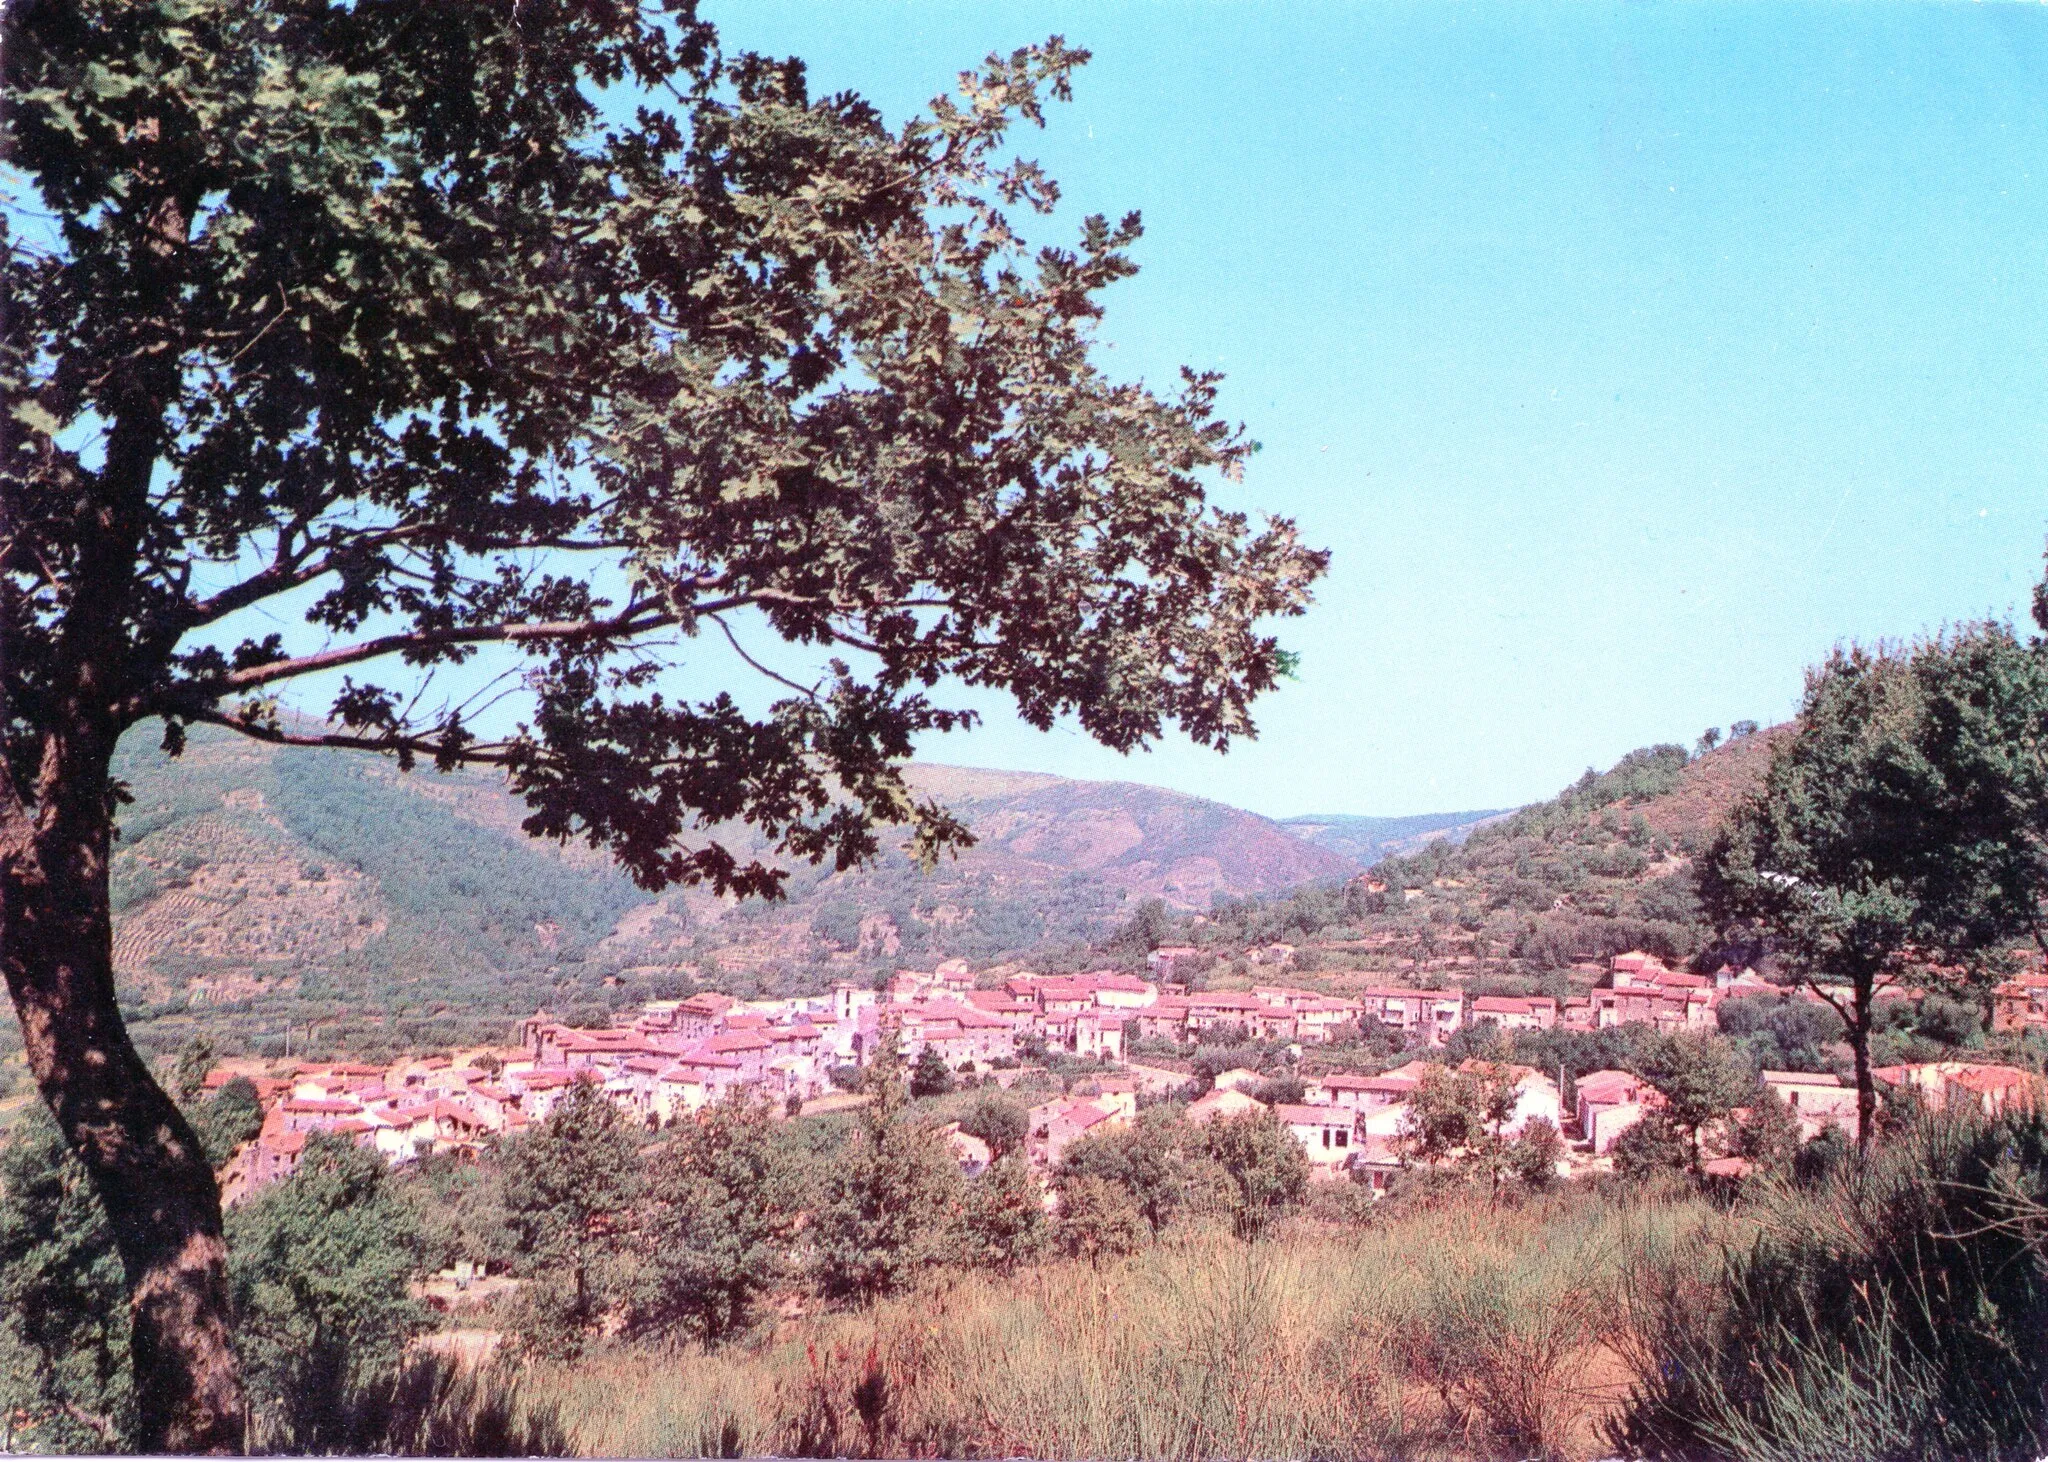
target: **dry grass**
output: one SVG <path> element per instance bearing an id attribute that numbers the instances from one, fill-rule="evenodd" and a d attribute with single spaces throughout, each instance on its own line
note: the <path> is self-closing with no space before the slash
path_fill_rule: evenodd
<path id="1" fill-rule="evenodd" d="M 1714 1221 L 1701 1203 L 1655 1199 L 1624 1206 L 1576 1195 L 1511 1213 L 1461 1205 L 1343 1234 L 1300 1232 L 1246 1247 L 1219 1233 L 1196 1233 L 1114 1265 L 1053 1265 L 1009 1279 L 969 1275 L 868 1311 L 791 1321 L 758 1347 L 710 1354 L 621 1352 L 525 1378 L 530 1401 L 555 1413 L 576 1451 L 595 1455 L 1034 1456 L 1046 1458 L 1377 1457 L 1572 1457 L 1590 1454 L 1629 1377 L 1617 1357 L 1623 1267 L 1648 1260 Z"/>

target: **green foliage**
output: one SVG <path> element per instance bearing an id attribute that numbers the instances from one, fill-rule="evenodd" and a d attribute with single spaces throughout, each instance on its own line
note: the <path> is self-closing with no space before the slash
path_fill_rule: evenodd
<path id="1" fill-rule="evenodd" d="M 1020 1153 L 1013 1153 L 997 1160 L 968 1186 L 961 1232 L 966 1262 L 1007 1272 L 1038 1258 L 1047 1248 L 1049 1235 L 1040 1182 Z"/>
<path id="2" fill-rule="evenodd" d="M 1508 1146 L 1506 1152 L 1506 1168 L 1524 1188 L 1533 1192 L 1547 1192 L 1560 1182 L 1557 1165 L 1565 1154 L 1565 1145 L 1555 1125 L 1545 1118 L 1536 1118 L 1527 1123 L 1522 1131 Z"/>
<path id="3" fill-rule="evenodd" d="M 863 1109 L 861 1126 L 852 1143 L 824 1176 L 811 1232 L 817 1284 L 828 1297 L 870 1301 L 908 1285 L 951 1253 L 963 1200 L 962 1179 L 949 1150 L 932 1129 L 911 1119 L 903 1110 L 902 1083 L 896 1062 L 884 1057 L 868 1069 L 868 1088 L 876 1099 Z"/>
<path id="4" fill-rule="evenodd" d="M 202 1036 L 195 1036 L 181 1048 L 173 1076 L 172 1093 L 182 1105 L 189 1105 L 199 1098 L 204 1089 L 204 1078 L 214 1063 L 215 1053 L 212 1044 Z"/>
<path id="5" fill-rule="evenodd" d="M 1094 1262 L 1136 1252 L 1150 1240 L 1151 1228 L 1125 1185 L 1085 1172 L 1069 1172 L 1059 1183 L 1059 1211 L 1053 1239 L 1064 1254 Z"/>
<path id="6" fill-rule="evenodd" d="M 1142 900 L 1133 911 L 1128 921 L 1111 936 L 1106 945 L 1109 951 L 1141 959 L 1151 951 L 1170 941 L 1175 934 L 1175 922 L 1164 900 L 1155 897 Z"/>
<path id="7" fill-rule="evenodd" d="M 947 1095 L 955 1088 L 955 1075 L 935 1046 L 926 1045 L 920 1053 L 912 1069 L 909 1086 L 912 1097 L 924 1098 Z"/>
<path id="8" fill-rule="evenodd" d="M 1231 1182 L 1230 1209 L 1233 1226 L 1241 1239 L 1256 1239 L 1280 1212 L 1301 1203 L 1310 1178 L 1308 1160 L 1300 1145 L 1270 1111 L 1250 1111 L 1238 1116 L 1213 1120 L 1201 1128 L 1206 1152 Z"/>
<path id="9" fill-rule="evenodd" d="M 1768 1089 L 1762 1089 L 1751 1097 L 1744 1116 L 1735 1127 L 1734 1154 L 1748 1159 L 1765 1172 L 1789 1175 L 1800 1151 L 1801 1129 L 1796 1117 L 1780 1098 Z"/>
<path id="10" fill-rule="evenodd" d="M 1770 1189 L 1752 1240 L 1720 1249 L 1692 1282 L 1666 1287 L 1640 1327 L 1654 1350 L 1615 1439 L 1630 1455 L 1729 1455 L 1786 1462 L 1832 1459 L 2036 1458 L 2048 1442 L 2048 1346 L 2048 1266 L 2041 1222 L 2048 1200 L 2048 1132 L 2039 1113 L 1996 1120 L 1926 1122 L 1860 1164 L 1850 1161 L 1808 1195 Z"/>
<path id="11" fill-rule="evenodd" d="M 1980 991 L 1997 970 L 1996 947 L 2035 924 L 2041 880 L 2041 830 L 2048 827 L 2048 778 L 2034 749 L 2048 705 L 2048 663 L 2041 645 L 2022 646 L 2007 626 L 1978 623 L 1904 649 L 1840 649 L 1810 675 L 1796 734 L 1776 750 L 1762 788 L 1736 808 L 1703 862 L 1703 895 L 1714 915 L 1740 937 L 1767 940 L 1803 977 L 1848 985 L 1847 1034 L 1856 1058 L 1863 1141 L 1875 1110 L 1869 1069 L 1876 989 L 1915 961 L 1941 961 L 1914 977 Z"/>
<path id="12" fill-rule="evenodd" d="M 594 944 L 610 933 L 621 915 L 645 899 L 621 873 L 608 866 L 565 870 L 562 860 L 522 839 L 450 815 L 438 802 L 395 785 L 381 769 L 337 765 L 323 753 L 286 748 L 276 757 L 276 815 L 313 850 L 374 879 L 382 899 L 399 917 L 408 932 L 428 933 L 473 972 L 538 969 Z M 560 927 L 555 951 L 536 940 L 535 925 L 544 921 Z"/>
<path id="13" fill-rule="evenodd" d="M 1008 1096 L 984 1092 L 969 1107 L 961 1120 L 961 1130 L 988 1144 L 994 1159 L 999 1160 L 1022 1149 L 1028 1130 L 1028 1114 L 1022 1103 Z"/>
<path id="14" fill-rule="evenodd" d="M 650 1166 L 648 1187 L 650 1210 L 644 1232 L 648 1268 L 637 1310 L 641 1325 L 715 1344 L 747 1332 L 759 1321 L 765 1299 L 785 1271 L 786 1253 L 797 1219 L 796 1195 L 784 1152 L 774 1140 L 774 1123 L 765 1106 L 728 1098 L 677 1124 Z"/>
<path id="15" fill-rule="evenodd" d="M 233 1077 L 197 1108 L 192 1120 L 210 1161 L 215 1168 L 223 1167 L 242 1145 L 252 1140 L 261 1129 L 263 1118 L 262 1107 L 253 1083 L 242 1077 Z"/>
<path id="16" fill-rule="evenodd" d="M 105 1452 L 121 1450 L 133 1430 L 127 1303 L 122 1269 L 105 1215 L 82 1166 L 68 1150 L 53 1120 L 38 1102 L 11 1131 L 0 1149 L 0 1405 L 22 1415 L 13 1432 L 17 1445 L 43 1452 Z"/>
<path id="17" fill-rule="evenodd" d="M 1687 1135 L 1663 1112 L 1653 1110 L 1622 1132 L 1610 1150 L 1616 1173 L 1629 1182 L 1641 1183 L 1659 1174 L 1680 1170 L 1693 1162 L 1694 1152 Z"/>
<path id="18" fill-rule="evenodd" d="M 1674 1033 L 1653 1046 L 1653 1057 L 1640 1072 L 1666 1098 L 1662 1116 L 1684 1138 L 1696 1171 L 1701 1160 L 1701 1129 L 1755 1096 L 1757 1089 L 1755 1074 L 1735 1058 L 1727 1042 L 1708 1034 Z"/>
<path id="19" fill-rule="evenodd" d="M 1827 1051 L 1845 1035 L 1842 1019 L 1829 1007 L 1818 1002 L 1771 995 L 1751 995 L 1724 1000 L 1716 1009 L 1721 1034 L 1742 1044 L 1757 1069 L 1820 1072 L 1833 1070 L 1835 1063 Z"/>
<path id="20" fill-rule="evenodd" d="M 1083 1138 L 1067 1147 L 1053 1176 L 1064 1209 L 1068 1187 L 1080 1178 L 1098 1179 L 1119 1187 L 1156 1236 L 1191 1208 L 1199 1208 L 1224 1179 L 1210 1159 L 1202 1133 L 1169 1108 L 1153 1107 L 1140 1112 L 1135 1123 Z"/>
<path id="21" fill-rule="evenodd" d="M 407 1283 L 419 1270 L 419 1251 L 408 1208 L 386 1193 L 384 1159 L 341 1138 L 313 1133 L 292 1176 L 232 1211 L 229 1220 L 230 1272 L 238 1315 L 237 1344 L 258 1422 L 258 1445 L 297 1452 L 349 1451 L 365 1445 L 352 1399 L 369 1386 L 387 1381 L 399 1370 L 408 1340 L 432 1326 L 431 1314 L 408 1296 Z"/>
<path id="22" fill-rule="evenodd" d="M 521 1340 L 540 1354 L 574 1354 L 610 1308 L 622 1300 L 627 1281 L 620 1228 L 639 1194 L 640 1172 L 636 1146 L 617 1107 L 588 1080 L 578 1082 L 540 1125 L 512 1144 L 505 1158 L 505 1213 L 518 1261 L 528 1280 Z"/>
<path id="23" fill-rule="evenodd" d="M 447 1268 L 465 1260 L 499 1270 L 511 1266 L 517 1253 L 505 1206 L 505 1164 L 496 1160 L 473 1161 L 453 1153 L 428 1153 L 393 1173 L 387 1186 L 394 1198 L 410 1206 L 410 1223 L 417 1234 L 424 1268 L 430 1271 Z"/>

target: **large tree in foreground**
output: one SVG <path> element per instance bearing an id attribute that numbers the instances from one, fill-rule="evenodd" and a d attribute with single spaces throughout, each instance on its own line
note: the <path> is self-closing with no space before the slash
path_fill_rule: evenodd
<path id="1" fill-rule="evenodd" d="M 2004 624 L 1983 622 L 1908 647 L 1839 650 L 1811 673 L 1795 731 L 1777 746 L 1761 787 L 1736 807 L 1702 864 L 1702 897 L 1725 926 L 1763 937 L 1840 1017 L 1853 1054 L 1858 1091 L 1859 1145 L 1869 1143 L 1876 1105 L 1869 1050 L 1878 998 L 1903 982 L 1977 992 L 2001 967 L 2001 947 L 2016 938 L 2041 937 L 2040 903 L 2048 867 L 2048 656 L 2040 642 L 2024 643 Z"/>
<path id="2" fill-rule="evenodd" d="M 932 696 L 944 682 L 1005 690 L 1033 725 L 1070 715 L 1106 745 L 1135 748 L 1172 726 L 1223 747 L 1286 663 L 1260 621 L 1299 611 L 1324 562 L 1279 521 L 1260 527 L 1205 504 L 1203 478 L 1236 473 L 1249 444 L 1211 416 L 1214 382 L 1192 374 L 1171 399 L 1103 377 L 1089 361 L 1098 291 L 1128 274 L 1137 221 L 1088 220 L 1076 248 L 1026 252 L 1010 215 L 1053 206 L 1052 181 L 1001 151 L 1006 127 L 1061 95 L 1082 55 L 1054 41 L 963 76 L 959 97 L 896 129 L 856 96 L 811 97 L 798 63 L 724 54 L 688 5 L 601 0 L 22 0 L 4 9 L 5 156 L 21 186 L 8 218 L 0 490 L 0 955 L 38 1084 L 107 1206 L 131 1290 L 140 1440 L 146 1448 L 233 1447 L 242 1409 L 228 1322 L 217 1194 L 198 1140 L 133 1052 L 114 1000 L 106 875 L 118 801 L 108 761 L 124 730 L 155 719 L 174 753 L 187 724 L 220 724 L 255 738 L 501 769 L 530 806 L 529 832 L 609 848 L 645 887 L 701 880 L 724 892 L 774 894 L 782 873 L 735 857 L 701 831 L 731 819 L 759 828 L 780 857 L 857 865 L 898 825 L 924 857 L 966 840 L 952 816 L 910 796 L 899 770 L 917 735 L 968 719 Z M 773 674 L 779 699 L 751 709 L 719 686 L 664 690 L 664 669 L 706 634 Z M 281 716 L 279 689 L 316 674 L 333 697 L 324 722 Z M 796 644 L 825 671 L 794 674 L 772 643 Z M 507 692 L 525 705 L 480 717 L 477 698 Z"/>

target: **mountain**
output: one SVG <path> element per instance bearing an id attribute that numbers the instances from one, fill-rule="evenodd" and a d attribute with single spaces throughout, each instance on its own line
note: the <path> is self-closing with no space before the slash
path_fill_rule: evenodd
<path id="1" fill-rule="evenodd" d="M 171 760 L 143 734 L 123 742 L 115 769 L 127 792 L 113 868 L 116 968 L 132 1019 L 160 1045 L 203 1027 L 221 1045 L 266 1049 L 293 1037 L 365 1049 L 427 1046 L 502 1032 L 509 1019 L 544 1003 L 557 1010 L 636 999 L 703 979 L 740 992 L 801 988 L 950 956 L 1077 961 L 1147 897 L 1184 909 L 1356 873 L 1351 860 L 1252 813 L 1158 788 L 936 765 L 914 766 L 912 782 L 963 815 L 979 842 L 928 875 L 893 848 L 872 868 L 849 874 L 794 868 L 785 901 L 738 903 L 685 889 L 650 898 L 596 851 L 532 841 L 519 830 L 525 806 L 487 774 L 402 772 L 382 759 L 257 744 L 229 733 L 195 727 L 183 756 Z M 759 846 L 747 829 L 720 830 L 749 853 Z"/>
<path id="2" fill-rule="evenodd" d="M 1337 853 L 1365 868 L 1388 856 L 1416 851 L 1425 843 L 1441 839 L 1454 844 L 1463 842 L 1476 827 L 1507 814 L 1506 808 L 1476 811 L 1391 817 L 1344 815 L 1306 816 L 1284 819 L 1279 824 L 1296 836 Z"/>
<path id="3" fill-rule="evenodd" d="M 1786 726 L 1741 737 L 1699 756 L 1671 744 L 1640 748 L 1602 773 L 1591 770 L 1554 798 L 1476 823 L 1459 842 L 1446 834 L 1378 860 L 1363 879 L 1219 906 L 1209 919 L 1188 921 L 1181 933 L 1224 956 L 1276 940 L 1295 945 L 1297 969 L 1318 971 L 1329 989 L 1391 978 L 1414 983 L 1488 983 L 1501 990 L 1542 988 L 1558 994 L 1607 955 L 1638 946 L 1674 959 L 1713 956 L 1713 931 L 1700 905 L 1694 863 L 1733 804 L 1758 785 Z"/>

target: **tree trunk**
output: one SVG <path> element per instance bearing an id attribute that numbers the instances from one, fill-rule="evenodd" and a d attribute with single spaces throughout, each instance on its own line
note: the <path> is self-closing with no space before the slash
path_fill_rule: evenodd
<path id="1" fill-rule="evenodd" d="M 1860 980 L 1855 987 L 1854 1020 L 1849 1023 L 1848 1036 L 1852 1047 L 1857 1094 L 1858 1128 L 1856 1144 L 1859 1155 L 1867 1152 L 1875 1130 L 1876 1098 L 1869 1052 L 1870 1034 L 1873 1022 L 1874 985 Z"/>
<path id="2" fill-rule="evenodd" d="M 0 817 L 0 961 L 17 1012 L 31 1069 L 72 1150 L 82 1159 L 101 1199 L 120 1254 L 131 1300 L 132 1358 L 142 1451 L 233 1452 L 243 1447 L 243 1393 L 233 1344 L 218 1186 L 198 1138 L 134 1049 L 119 1013 L 112 970 L 108 870 L 112 828 L 107 794 L 110 742 L 77 757 L 75 747 L 50 753 L 62 770 L 43 805 L 12 804 Z"/>

